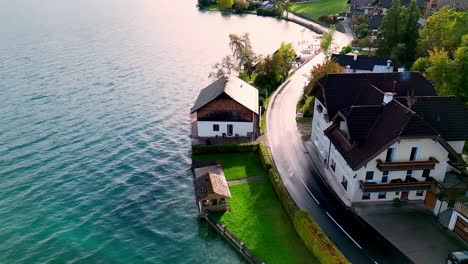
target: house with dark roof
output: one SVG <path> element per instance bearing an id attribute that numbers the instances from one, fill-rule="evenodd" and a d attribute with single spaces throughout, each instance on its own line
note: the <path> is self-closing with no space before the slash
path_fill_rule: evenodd
<path id="1" fill-rule="evenodd" d="M 349 13 L 353 16 L 359 15 L 363 15 L 367 14 L 374 9 L 373 5 L 375 0 L 349 0 L 347 1 L 348 9 L 348 13 Z"/>
<path id="2" fill-rule="evenodd" d="M 396 198 L 403 200 L 424 200 L 426 193 L 434 182 L 442 182 L 448 169 L 456 165 L 467 166 L 461 157 L 465 141 L 468 137 L 468 109 L 454 97 L 439 96 L 430 82 L 417 72 L 394 72 L 390 73 L 364 73 L 330 74 L 320 79 L 311 90 L 316 97 L 312 126 L 312 139 L 328 169 L 341 184 L 351 202 L 380 201 L 390 201 Z"/>
<path id="3" fill-rule="evenodd" d="M 385 10 L 389 9 L 391 7 L 393 0 L 379 0 L 378 2 L 378 6 L 382 7 Z M 425 6 L 425 0 L 416 0 L 416 4 L 418 8 L 422 10 Z M 401 0 L 400 3 L 402 7 L 408 7 L 411 2 L 411 0 Z"/>
<path id="4" fill-rule="evenodd" d="M 258 135 L 259 127 L 259 105 L 258 90 L 254 87 L 234 76 L 220 78 L 201 91 L 194 105 L 191 109 L 191 134 L 193 138 L 228 137 L 248 137 L 253 139 Z"/>
<path id="5" fill-rule="evenodd" d="M 344 72 L 348 73 L 365 72 L 393 72 L 394 66 L 390 59 L 367 55 L 358 55 L 358 51 L 354 51 L 356 52 L 352 55 L 332 54 L 332 60 L 340 64 L 344 68 Z"/>

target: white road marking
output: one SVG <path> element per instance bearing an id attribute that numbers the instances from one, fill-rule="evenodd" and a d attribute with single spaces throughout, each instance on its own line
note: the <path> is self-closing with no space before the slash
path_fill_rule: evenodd
<path id="1" fill-rule="evenodd" d="M 356 244 L 359 249 L 362 249 L 362 247 L 347 233 L 336 221 L 329 213 L 325 211 L 328 216 L 342 231 L 351 239 L 354 244 Z"/>
<path id="2" fill-rule="evenodd" d="M 312 193 L 306 185 L 302 178 L 300 176 L 299 178 L 302 182 L 306 189 L 315 201 L 316 203 L 320 205 L 320 203 Z"/>

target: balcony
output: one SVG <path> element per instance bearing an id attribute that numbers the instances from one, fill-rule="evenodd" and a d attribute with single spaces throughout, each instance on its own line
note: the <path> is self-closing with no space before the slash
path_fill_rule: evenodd
<path id="1" fill-rule="evenodd" d="M 364 192 L 374 192 L 395 191 L 400 191 L 423 190 L 429 190 L 434 182 L 435 182 L 433 178 L 429 177 L 426 181 L 418 181 L 412 177 L 408 177 L 404 182 L 402 179 L 397 179 L 393 180 L 389 183 L 379 183 L 359 181 L 360 187 Z"/>
<path id="2" fill-rule="evenodd" d="M 435 158 L 430 156 L 429 160 L 423 161 L 416 161 L 394 162 L 385 162 L 379 159 L 377 159 L 377 168 L 381 171 L 396 171 L 413 170 L 434 169 L 436 164 L 440 162 Z"/>

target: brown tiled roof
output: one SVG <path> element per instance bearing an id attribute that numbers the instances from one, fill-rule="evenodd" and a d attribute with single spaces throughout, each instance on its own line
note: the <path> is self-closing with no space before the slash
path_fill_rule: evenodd
<path id="1" fill-rule="evenodd" d="M 197 200 L 203 199 L 205 197 L 210 194 L 217 194 L 226 198 L 230 198 L 231 196 L 227 182 L 221 167 L 217 166 L 209 166 L 195 169 L 195 178 L 194 184 L 195 190 L 195 195 Z"/>

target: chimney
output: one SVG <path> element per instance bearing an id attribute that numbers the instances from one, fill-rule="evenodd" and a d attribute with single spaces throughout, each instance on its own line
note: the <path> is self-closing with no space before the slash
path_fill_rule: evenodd
<path id="1" fill-rule="evenodd" d="M 384 94 L 383 103 L 386 104 L 390 103 L 393 99 L 394 93 L 389 92 L 385 92 Z"/>
<path id="2" fill-rule="evenodd" d="M 351 69 L 350 65 L 347 65 L 346 68 L 345 72 L 347 73 L 351 72 L 350 67 Z"/>
<path id="3" fill-rule="evenodd" d="M 357 59 L 359 51 L 355 50 L 357 51 L 354 51 L 354 61 L 357 61 Z"/>
<path id="4" fill-rule="evenodd" d="M 400 67 L 399 69 L 398 67 L 398 72 L 404 72 L 405 70 L 405 68 L 404 67 Z"/>

